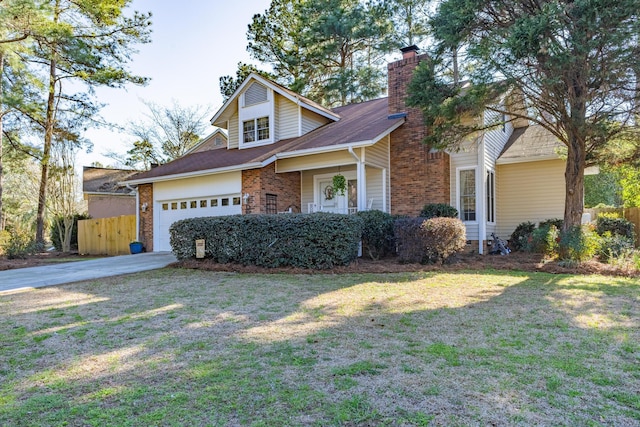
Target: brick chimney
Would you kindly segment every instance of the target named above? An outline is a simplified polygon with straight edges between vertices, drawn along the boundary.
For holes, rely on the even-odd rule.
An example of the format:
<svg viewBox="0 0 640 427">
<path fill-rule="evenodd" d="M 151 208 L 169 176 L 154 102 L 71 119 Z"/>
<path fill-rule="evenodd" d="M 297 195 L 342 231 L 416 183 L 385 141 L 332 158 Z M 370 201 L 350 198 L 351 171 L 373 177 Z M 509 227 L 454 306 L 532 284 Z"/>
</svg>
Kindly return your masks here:
<svg viewBox="0 0 640 427">
<path fill-rule="evenodd" d="M 401 49 L 402 59 L 388 64 L 388 115 L 406 113 L 406 123 L 391 134 L 390 151 L 390 159 L 391 205 L 393 214 L 399 214 L 417 216 L 426 203 L 450 203 L 450 177 L 449 156 L 445 153 L 432 151 L 422 142 L 427 132 L 420 109 L 406 107 L 407 90 L 415 69 L 421 61 L 429 60 L 429 54 L 419 55 L 417 46 L 413 45 Z"/>
</svg>

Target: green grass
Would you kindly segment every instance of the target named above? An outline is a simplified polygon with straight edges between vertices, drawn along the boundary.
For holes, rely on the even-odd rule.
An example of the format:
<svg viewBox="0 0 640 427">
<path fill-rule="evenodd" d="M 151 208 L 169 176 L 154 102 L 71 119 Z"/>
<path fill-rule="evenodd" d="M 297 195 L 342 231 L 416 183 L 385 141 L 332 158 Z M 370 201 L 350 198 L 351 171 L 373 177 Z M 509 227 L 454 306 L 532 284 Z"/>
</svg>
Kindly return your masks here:
<svg viewBox="0 0 640 427">
<path fill-rule="evenodd" d="M 351 275 L 249 275 L 168 269 L 0 296 L 0 426 L 148 426 L 228 426 L 289 426 L 563 425 L 640 425 L 640 285 L 631 279 L 516 272 L 415 273 Z"/>
</svg>

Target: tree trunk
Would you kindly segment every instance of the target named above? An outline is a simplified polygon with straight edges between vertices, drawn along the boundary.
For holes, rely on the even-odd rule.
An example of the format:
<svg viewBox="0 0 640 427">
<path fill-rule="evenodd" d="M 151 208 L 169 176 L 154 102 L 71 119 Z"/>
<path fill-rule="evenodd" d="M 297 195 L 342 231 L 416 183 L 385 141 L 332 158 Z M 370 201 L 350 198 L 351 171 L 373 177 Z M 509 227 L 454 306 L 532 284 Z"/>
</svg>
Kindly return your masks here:
<svg viewBox="0 0 640 427">
<path fill-rule="evenodd" d="M 56 70 L 55 51 L 50 62 L 49 79 L 47 109 L 46 114 L 43 153 L 41 161 L 41 177 L 39 191 L 36 231 L 36 241 L 39 245 L 43 246 L 45 242 L 44 235 L 45 228 L 44 225 L 46 202 L 46 194 L 51 154 L 51 149 L 53 136 L 53 132 L 55 120 L 55 100 Z"/>
<path fill-rule="evenodd" d="M 569 140 L 568 153 L 565 171 L 565 205 L 563 231 L 567 231 L 574 226 L 580 226 L 584 209 L 584 176 L 585 154 L 584 144 L 577 135 L 569 134 Z"/>
<path fill-rule="evenodd" d="M 453 75 L 454 85 L 457 86 L 459 82 L 459 75 L 458 54 L 458 48 L 457 46 L 453 48 L 452 49 L 452 57 Z"/>
</svg>

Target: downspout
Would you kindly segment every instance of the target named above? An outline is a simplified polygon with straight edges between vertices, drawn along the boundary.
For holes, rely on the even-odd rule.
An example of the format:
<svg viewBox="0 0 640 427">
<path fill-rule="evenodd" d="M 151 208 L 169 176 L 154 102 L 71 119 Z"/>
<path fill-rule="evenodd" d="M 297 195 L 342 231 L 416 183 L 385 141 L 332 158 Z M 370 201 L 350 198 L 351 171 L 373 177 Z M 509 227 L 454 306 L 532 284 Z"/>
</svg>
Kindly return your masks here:
<svg viewBox="0 0 640 427">
<path fill-rule="evenodd" d="M 130 191 L 135 193 L 136 199 L 136 210 L 135 208 L 136 216 L 136 236 L 135 240 L 140 242 L 140 233 L 139 224 L 140 220 L 139 209 L 140 204 L 139 201 L 139 193 L 137 190 L 137 186 L 134 188 L 129 185 L 130 184 L 125 184 L 125 185 Z"/>
</svg>

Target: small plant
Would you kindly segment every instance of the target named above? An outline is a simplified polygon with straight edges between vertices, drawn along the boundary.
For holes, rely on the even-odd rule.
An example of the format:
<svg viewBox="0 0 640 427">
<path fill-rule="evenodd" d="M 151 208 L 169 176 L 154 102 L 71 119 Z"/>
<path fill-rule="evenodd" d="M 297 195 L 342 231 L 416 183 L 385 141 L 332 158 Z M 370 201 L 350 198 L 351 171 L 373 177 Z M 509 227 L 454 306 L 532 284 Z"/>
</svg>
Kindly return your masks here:
<svg viewBox="0 0 640 427">
<path fill-rule="evenodd" d="M 597 254 L 599 259 L 603 262 L 611 264 L 615 264 L 617 259 L 627 258 L 628 254 L 632 253 L 634 248 L 633 241 L 627 237 L 616 234 L 613 234 L 607 230 L 601 237 L 600 245 Z"/>
<path fill-rule="evenodd" d="M 563 219 L 558 218 L 554 218 L 552 219 L 548 219 L 540 222 L 538 226 L 538 228 L 547 228 L 553 225 L 556 229 L 561 230 L 563 227 L 564 222 Z"/>
<path fill-rule="evenodd" d="M 347 185 L 346 179 L 343 175 L 339 174 L 336 175 L 332 177 L 332 187 L 336 194 L 338 193 L 342 196 L 344 196 Z"/>
<path fill-rule="evenodd" d="M 609 232 L 616 235 L 623 236 L 633 241 L 635 237 L 635 225 L 626 219 L 624 218 L 616 218 L 607 216 L 599 215 L 596 221 L 596 230 L 599 235 L 604 236 L 605 232 Z"/>
<path fill-rule="evenodd" d="M 529 252 L 540 253 L 552 257 L 557 255 L 559 236 L 559 230 L 554 224 L 548 224 L 534 230 L 527 242 L 525 249 Z"/>
<path fill-rule="evenodd" d="M 526 246 L 530 238 L 536 227 L 534 223 L 530 222 L 524 222 L 519 224 L 511 235 L 509 241 L 511 249 L 515 251 L 523 250 Z"/>
<path fill-rule="evenodd" d="M 573 226 L 568 230 L 561 233 L 559 243 L 559 255 L 562 260 L 568 260 L 578 262 L 582 262 L 590 259 L 594 257 L 600 245 L 600 240 L 599 236 L 587 227 Z"/>
<path fill-rule="evenodd" d="M 457 209 L 447 204 L 443 203 L 434 203 L 432 204 L 426 204 L 421 211 L 419 216 L 425 218 L 447 217 L 448 218 L 458 218 L 458 213 Z"/>
<path fill-rule="evenodd" d="M 9 232 L 9 237 L 2 248 L 4 253 L 8 259 L 14 259 L 25 258 L 29 255 L 32 255 L 38 252 L 39 247 L 33 238 L 30 232 L 25 230 L 14 229 Z"/>
</svg>

